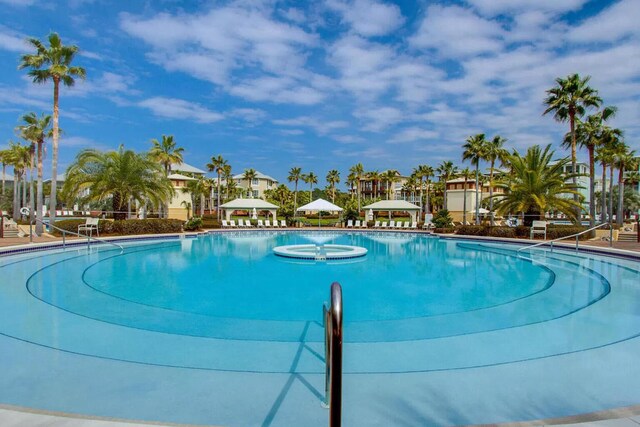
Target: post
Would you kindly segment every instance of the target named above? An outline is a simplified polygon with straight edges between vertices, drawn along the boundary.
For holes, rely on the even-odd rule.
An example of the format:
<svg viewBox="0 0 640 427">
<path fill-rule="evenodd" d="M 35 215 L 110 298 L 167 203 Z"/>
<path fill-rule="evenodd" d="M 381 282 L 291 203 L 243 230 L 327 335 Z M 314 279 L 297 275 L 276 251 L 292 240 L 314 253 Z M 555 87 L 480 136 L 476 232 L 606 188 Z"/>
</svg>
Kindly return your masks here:
<svg viewBox="0 0 640 427">
<path fill-rule="evenodd" d="M 613 228 L 612 223 L 609 223 L 610 230 L 609 231 L 609 247 L 611 248 L 613 245 Z M 640 242 L 640 238 L 639 236 L 639 240 Z"/>
<path fill-rule="evenodd" d="M 33 243 L 33 220 L 30 219 L 29 223 L 30 227 L 30 234 L 29 232 L 30 238 L 30 243 Z"/>
<path fill-rule="evenodd" d="M 3 238 L 4 236 L 4 216 L 1 216 L 0 219 L 0 238 Z"/>
<path fill-rule="evenodd" d="M 331 299 L 328 312 L 325 308 L 325 344 L 328 344 L 325 350 L 326 360 L 325 380 L 326 392 L 325 399 L 329 409 L 329 427 L 341 427 L 342 379 L 342 344 L 343 340 L 342 331 L 342 291 L 339 283 L 335 282 L 331 286 L 331 291 L 330 295 Z"/>
<path fill-rule="evenodd" d="M 578 252 L 579 242 L 579 235 L 576 235 L 576 252 Z"/>
</svg>

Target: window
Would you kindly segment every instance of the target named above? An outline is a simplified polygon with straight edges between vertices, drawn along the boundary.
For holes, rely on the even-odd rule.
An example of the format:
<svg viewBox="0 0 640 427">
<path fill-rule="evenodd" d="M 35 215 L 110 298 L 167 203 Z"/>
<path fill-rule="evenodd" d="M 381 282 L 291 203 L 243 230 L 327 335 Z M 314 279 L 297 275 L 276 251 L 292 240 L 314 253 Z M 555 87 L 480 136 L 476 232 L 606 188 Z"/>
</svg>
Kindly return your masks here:
<svg viewBox="0 0 640 427">
<path fill-rule="evenodd" d="M 253 178 L 255 179 L 252 179 L 252 186 L 255 186 L 259 184 L 259 180 L 257 178 Z"/>
<path fill-rule="evenodd" d="M 259 196 L 259 191 L 257 190 L 253 190 L 253 198 L 258 198 Z"/>
</svg>

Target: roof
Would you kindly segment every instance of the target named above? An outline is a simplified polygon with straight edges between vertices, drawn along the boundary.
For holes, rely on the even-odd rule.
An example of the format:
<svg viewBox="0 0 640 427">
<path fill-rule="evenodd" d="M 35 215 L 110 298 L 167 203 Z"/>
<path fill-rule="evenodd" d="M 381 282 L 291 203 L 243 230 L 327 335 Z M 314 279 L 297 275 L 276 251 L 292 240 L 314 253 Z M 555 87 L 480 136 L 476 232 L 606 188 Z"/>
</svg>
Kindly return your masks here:
<svg viewBox="0 0 640 427">
<path fill-rule="evenodd" d="M 409 202 L 402 200 L 383 200 L 363 207 L 363 209 L 379 210 L 406 211 L 420 210 L 421 208 L 418 206 Z"/>
<path fill-rule="evenodd" d="M 276 209 L 280 207 L 261 199 L 253 198 L 249 198 L 245 199 L 241 198 L 238 198 L 226 203 L 225 203 L 220 206 L 221 208 L 242 210 L 255 208 L 258 209 Z"/>
<path fill-rule="evenodd" d="M 66 179 L 66 173 L 58 173 L 56 178 L 56 182 L 64 182 Z M 51 182 L 52 178 L 51 177 L 44 180 L 43 181 L 44 183 L 48 183 Z M 7 180 L 9 176 L 7 173 Z"/>
<path fill-rule="evenodd" d="M 342 208 L 334 204 L 323 199 L 319 198 L 319 199 L 298 208 L 297 207 L 297 211 L 343 211 Z"/>
<path fill-rule="evenodd" d="M 194 178 L 180 174 L 176 173 L 173 173 L 167 176 L 167 177 L 172 180 L 178 180 L 195 181 L 198 179 Z"/>
<path fill-rule="evenodd" d="M 188 164 L 183 162 L 179 164 L 175 163 L 171 164 L 171 171 L 187 173 L 202 174 L 206 174 L 207 172 L 205 171 Z"/>
<path fill-rule="evenodd" d="M 258 171 L 256 171 L 256 178 L 259 179 L 269 180 L 271 181 L 278 182 L 276 179 L 270 176 L 264 174 Z M 233 179 L 244 179 L 244 173 L 240 174 L 238 174 L 234 176 L 233 175 Z"/>
</svg>

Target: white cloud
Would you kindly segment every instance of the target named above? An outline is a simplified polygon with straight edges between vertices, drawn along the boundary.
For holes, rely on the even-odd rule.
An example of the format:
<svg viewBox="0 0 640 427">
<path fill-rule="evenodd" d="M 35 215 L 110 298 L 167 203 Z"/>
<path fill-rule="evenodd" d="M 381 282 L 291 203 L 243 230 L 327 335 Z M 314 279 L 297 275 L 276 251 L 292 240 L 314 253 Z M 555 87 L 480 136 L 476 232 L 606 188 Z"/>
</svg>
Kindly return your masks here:
<svg viewBox="0 0 640 427">
<path fill-rule="evenodd" d="M 382 36 L 388 34 L 398 28 L 404 23 L 404 19 L 398 6 L 373 0 L 354 0 L 350 1 L 338 0 L 327 0 L 328 7 L 341 13 L 344 21 L 347 22 L 355 33 L 368 37 L 373 36 Z"/>
<path fill-rule="evenodd" d="M 208 109 L 198 104 L 179 99 L 160 97 L 153 97 L 142 101 L 137 104 L 140 106 L 146 108 L 152 111 L 156 116 L 173 119 L 181 119 L 195 121 L 199 123 L 211 123 L 224 119 L 223 115 Z"/>
<path fill-rule="evenodd" d="M 559 13 L 574 10 L 578 10 L 589 0 L 467 0 L 467 2 L 477 8 L 481 13 L 493 16 L 500 14 L 508 14 L 533 10 Z"/>
<path fill-rule="evenodd" d="M 640 28 L 637 21 L 640 17 L 640 2 L 636 0 L 621 0 L 606 9 L 597 15 L 585 21 L 579 26 L 575 27 L 569 32 L 568 37 L 571 41 L 584 43 L 593 42 L 612 42 L 627 36 L 640 37 Z"/>
<path fill-rule="evenodd" d="M 396 108 L 390 107 L 380 107 L 376 108 L 369 108 L 357 111 L 353 115 L 368 122 L 363 129 L 368 131 L 379 132 L 391 126 L 401 122 L 407 119 L 406 113 Z"/>
<path fill-rule="evenodd" d="M 426 15 L 415 35 L 409 41 L 414 47 L 421 48 L 436 49 L 442 56 L 456 58 L 489 53 L 496 53 L 503 49 L 503 43 L 504 31 L 497 21 L 489 20 L 476 15 L 472 10 L 456 6 L 445 7 L 437 5 L 432 5 L 427 10 Z"/>
<path fill-rule="evenodd" d="M 26 41 L 26 37 L 20 34 L 5 27 L 0 25 L 0 49 L 9 51 L 14 52 L 26 53 L 32 50 L 29 45 Z"/>
<path fill-rule="evenodd" d="M 289 119 L 281 119 L 273 120 L 273 124 L 281 126 L 296 127 L 304 126 L 305 127 L 309 127 L 315 130 L 318 134 L 323 135 L 334 130 L 349 127 L 349 122 L 338 120 L 330 121 L 332 120 L 321 120 L 315 117 L 309 116 L 300 116 L 300 117 Z"/>
<path fill-rule="evenodd" d="M 306 105 L 312 105 L 320 103 L 325 98 L 324 94 L 317 90 L 308 86 L 302 85 L 296 86 L 296 82 L 289 78 L 285 77 L 281 78 L 273 77 L 263 77 L 252 80 L 247 80 L 232 87 L 229 91 L 233 95 L 238 96 L 251 101 L 262 101 L 278 103 L 282 103 Z"/>
<path fill-rule="evenodd" d="M 390 140 L 391 143 L 395 143 L 410 142 L 420 140 L 431 140 L 439 136 L 438 132 L 431 130 L 425 129 L 418 127 L 411 127 L 403 130 L 393 136 Z"/>
</svg>

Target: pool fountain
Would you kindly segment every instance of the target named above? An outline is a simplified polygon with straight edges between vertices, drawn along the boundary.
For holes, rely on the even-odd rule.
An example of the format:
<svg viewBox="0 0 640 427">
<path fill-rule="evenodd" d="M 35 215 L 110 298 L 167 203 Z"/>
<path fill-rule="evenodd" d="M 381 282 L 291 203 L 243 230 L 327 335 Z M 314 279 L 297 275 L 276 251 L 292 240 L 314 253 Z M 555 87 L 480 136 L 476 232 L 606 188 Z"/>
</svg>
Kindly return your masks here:
<svg viewBox="0 0 640 427">
<path fill-rule="evenodd" d="M 274 247 L 272 251 L 275 255 L 288 258 L 305 259 L 320 261 L 355 258 L 366 256 L 368 249 L 358 246 L 335 244 L 300 244 L 298 245 L 287 245 Z"/>
</svg>

